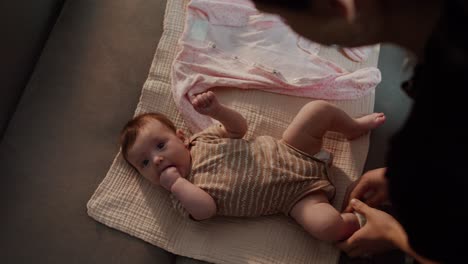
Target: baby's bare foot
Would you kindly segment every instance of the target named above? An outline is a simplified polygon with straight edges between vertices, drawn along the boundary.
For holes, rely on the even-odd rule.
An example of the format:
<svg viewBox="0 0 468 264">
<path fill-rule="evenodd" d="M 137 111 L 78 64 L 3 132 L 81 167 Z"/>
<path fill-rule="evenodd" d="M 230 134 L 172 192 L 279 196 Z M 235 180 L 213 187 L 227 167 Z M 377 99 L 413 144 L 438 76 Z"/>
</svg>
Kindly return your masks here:
<svg viewBox="0 0 468 264">
<path fill-rule="evenodd" d="M 355 119 L 355 120 L 357 124 L 357 128 L 354 130 L 352 134 L 348 135 L 348 139 L 352 140 L 362 135 L 367 133 L 369 131 L 378 127 L 384 123 L 386 119 L 384 113 L 374 113 Z"/>
</svg>

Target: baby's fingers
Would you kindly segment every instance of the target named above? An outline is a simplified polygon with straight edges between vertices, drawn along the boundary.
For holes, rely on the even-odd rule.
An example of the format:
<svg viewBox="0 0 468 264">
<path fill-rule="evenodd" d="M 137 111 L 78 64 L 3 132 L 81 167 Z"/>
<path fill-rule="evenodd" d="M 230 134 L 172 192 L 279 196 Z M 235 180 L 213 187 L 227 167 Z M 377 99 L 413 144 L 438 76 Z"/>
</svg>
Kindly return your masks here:
<svg viewBox="0 0 468 264">
<path fill-rule="evenodd" d="M 199 108 L 200 106 L 200 101 L 198 96 L 194 96 L 196 97 L 193 97 L 191 101 L 192 105 L 196 108 Z"/>
<path fill-rule="evenodd" d="M 204 107 L 206 107 L 210 105 L 211 101 L 210 96 L 209 97 L 208 93 L 204 93 L 201 95 L 201 99 L 202 97 Z"/>
<path fill-rule="evenodd" d="M 195 107 L 202 108 L 206 107 L 206 99 L 203 98 L 202 94 L 198 94 L 200 95 L 196 95 L 193 100 L 192 103 Z"/>
<path fill-rule="evenodd" d="M 208 92 L 203 93 L 199 95 L 201 100 L 203 101 L 203 105 L 206 107 L 210 106 L 211 105 L 216 101 L 216 97 L 214 93 L 212 91 L 208 91 Z"/>
<path fill-rule="evenodd" d="M 211 91 L 206 92 L 204 95 L 206 95 L 208 101 L 211 102 L 215 99 L 215 94 Z"/>
</svg>

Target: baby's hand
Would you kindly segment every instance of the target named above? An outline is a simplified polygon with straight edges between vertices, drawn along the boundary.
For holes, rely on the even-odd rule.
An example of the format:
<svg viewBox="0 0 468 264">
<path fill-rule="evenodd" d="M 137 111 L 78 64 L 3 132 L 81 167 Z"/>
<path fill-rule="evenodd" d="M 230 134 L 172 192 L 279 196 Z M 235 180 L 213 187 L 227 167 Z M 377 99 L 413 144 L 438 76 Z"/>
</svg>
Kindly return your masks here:
<svg viewBox="0 0 468 264">
<path fill-rule="evenodd" d="M 160 185 L 167 190 L 170 191 L 172 186 L 179 177 L 181 177 L 179 173 L 175 167 L 169 167 L 161 173 L 160 178 Z"/>
<path fill-rule="evenodd" d="M 206 92 L 202 93 L 196 95 L 192 100 L 192 104 L 197 112 L 201 114 L 210 116 L 217 113 L 219 110 L 221 105 L 220 104 L 217 99 L 215 94 L 211 91 Z"/>
</svg>

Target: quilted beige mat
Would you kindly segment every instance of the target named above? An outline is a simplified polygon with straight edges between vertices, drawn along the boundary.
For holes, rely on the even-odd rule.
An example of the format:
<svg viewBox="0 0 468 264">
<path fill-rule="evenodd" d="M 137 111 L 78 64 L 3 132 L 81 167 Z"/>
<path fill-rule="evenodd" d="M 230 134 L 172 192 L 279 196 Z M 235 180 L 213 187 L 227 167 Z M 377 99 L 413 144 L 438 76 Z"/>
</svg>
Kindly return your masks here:
<svg viewBox="0 0 468 264">
<path fill-rule="evenodd" d="M 203 222 L 196 222 L 182 218 L 172 209 L 169 196 L 165 190 L 152 187 L 127 165 L 118 153 L 108 173 L 87 204 L 88 214 L 97 221 L 141 239 L 176 254 L 215 263 L 338 263 L 339 253 L 332 245 L 318 241 L 308 235 L 292 220 L 280 215 L 250 219 L 242 219 L 219 217 Z M 164 24 L 164 32 L 157 48 L 149 74 L 142 90 L 141 97 L 135 113 L 158 111 L 170 116 L 177 126 L 188 131 L 172 100 L 170 81 L 171 64 L 176 54 L 177 41 L 183 30 L 186 0 L 168 0 L 166 10 Z M 240 111 L 249 122 L 249 131 L 247 137 L 264 134 L 268 134 L 279 138 L 297 111 L 311 99 L 294 97 L 253 90 L 244 91 L 227 88 L 220 88 L 215 91 L 222 102 Z M 369 135 L 350 142 L 337 133 L 327 133 L 324 148 L 332 151 L 335 156 L 331 178 L 338 190 L 333 204 L 339 209 L 347 185 L 361 174 L 368 150 Z M 365 63 L 355 63 L 347 59 L 339 52 L 330 48 L 322 48 L 319 54 L 350 70 L 377 65 L 379 47 L 375 47 L 374 51 Z M 352 116 L 360 116 L 372 112 L 374 103 L 374 92 L 365 97 L 352 101 L 331 101 Z"/>
</svg>

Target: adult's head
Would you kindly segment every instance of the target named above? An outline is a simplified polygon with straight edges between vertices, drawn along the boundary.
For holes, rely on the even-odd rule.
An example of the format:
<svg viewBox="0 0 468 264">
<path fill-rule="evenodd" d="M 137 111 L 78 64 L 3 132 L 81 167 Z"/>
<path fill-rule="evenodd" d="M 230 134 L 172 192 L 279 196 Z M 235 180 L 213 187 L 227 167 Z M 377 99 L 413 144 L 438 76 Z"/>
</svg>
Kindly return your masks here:
<svg viewBox="0 0 468 264">
<path fill-rule="evenodd" d="M 259 10 L 281 15 L 292 28 L 301 35 L 314 41 L 327 45 L 335 44 L 349 47 L 366 45 L 384 42 L 391 42 L 405 47 L 419 54 L 436 23 L 440 14 L 440 7 L 442 0 L 429 0 L 425 1 L 419 0 L 253 0 Z"/>
<path fill-rule="evenodd" d="M 348 0 L 254 0 L 260 10 L 280 14 L 295 31 L 311 40 L 325 44 L 337 44 L 345 46 L 355 46 L 386 42 L 394 43 L 413 51 L 419 58 L 419 63 L 411 80 L 410 90 L 414 103 L 405 124 L 397 134 L 393 136 L 387 162 L 389 168 L 386 174 L 390 186 L 389 191 L 397 218 L 407 232 L 410 244 L 417 253 L 426 257 L 446 263 L 462 263 L 465 258 L 464 246 L 468 231 L 464 214 L 468 209 L 467 189 L 468 185 L 465 166 L 467 144 L 465 139 L 468 132 L 464 122 L 467 113 L 466 109 L 468 74 L 468 35 L 461 22 L 468 18 L 468 2 L 464 0 Z"/>
</svg>

